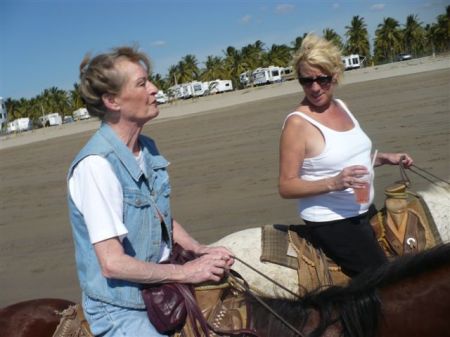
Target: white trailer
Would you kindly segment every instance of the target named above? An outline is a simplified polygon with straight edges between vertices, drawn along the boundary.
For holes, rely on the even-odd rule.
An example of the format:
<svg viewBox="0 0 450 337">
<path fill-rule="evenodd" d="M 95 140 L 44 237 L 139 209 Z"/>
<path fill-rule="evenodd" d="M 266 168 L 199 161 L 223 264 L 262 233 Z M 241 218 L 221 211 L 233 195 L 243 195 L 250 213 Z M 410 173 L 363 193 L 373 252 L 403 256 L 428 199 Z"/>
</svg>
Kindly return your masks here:
<svg viewBox="0 0 450 337">
<path fill-rule="evenodd" d="M 6 106 L 2 97 L 0 97 L 0 132 L 1 132 L 5 129 L 8 121 L 7 111 Z"/>
<path fill-rule="evenodd" d="M 212 94 L 221 93 L 234 90 L 233 89 L 233 85 L 231 80 L 223 80 L 219 79 L 215 80 L 208 83 L 209 91 Z"/>
<path fill-rule="evenodd" d="M 18 132 L 27 131 L 32 129 L 32 124 L 30 118 L 26 117 L 22 118 L 20 118 L 8 123 L 7 124 L 7 133 L 11 133 Z"/>
<path fill-rule="evenodd" d="M 294 71 L 292 66 L 287 66 L 289 67 L 282 68 L 281 73 L 281 77 L 282 81 L 287 81 L 295 79 L 296 75 Z"/>
<path fill-rule="evenodd" d="M 240 74 L 240 83 L 244 86 L 246 87 L 251 85 L 251 71 L 247 71 Z"/>
<path fill-rule="evenodd" d="M 193 81 L 195 82 L 191 82 L 191 86 L 193 94 L 194 97 L 203 96 L 208 94 L 209 92 L 209 83 L 207 82 L 203 82 Z"/>
<path fill-rule="evenodd" d="M 168 97 L 164 92 L 163 90 L 158 90 L 158 91 L 155 97 L 158 104 L 164 104 L 168 102 Z"/>
<path fill-rule="evenodd" d="M 256 85 L 261 85 L 273 83 L 282 81 L 282 70 L 285 68 L 274 66 L 268 66 L 270 67 L 261 68 L 257 68 L 254 72 L 253 70 L 252 76 L 253 84 Z"/>
<path fill-rule="evenodd" d="M 179 99 L 184 98 L 183 90 L 182 85 L 178 84 L 173 86 L 168 89 L 168 96 L 174 99 Z"/>
<path fill-rule="evenodd" d="M 80 108 L 76 110 L 75 110 L 72 115 L 74 120 L 76 121 L 81 120 L 88 119 L 91 117 L 87 109 L 85 108 Z"/>
<path fill-rule="evenodd" d="M 344 56 L 342 57 L 342 61 L 346 70 L 348 70 L 357 69 L 361 67 L 364 59 L 362 58 L 357 54 L 350 54 L 352 55 Z"/>
<path fill-rule="evenodd" d="M 62 118 L 60 114 L 58 113 L 52 113 L 39 117 L 39 124 L 43 127 L 54 126 L 61 125 L 62 123 Z"/>
</svg>

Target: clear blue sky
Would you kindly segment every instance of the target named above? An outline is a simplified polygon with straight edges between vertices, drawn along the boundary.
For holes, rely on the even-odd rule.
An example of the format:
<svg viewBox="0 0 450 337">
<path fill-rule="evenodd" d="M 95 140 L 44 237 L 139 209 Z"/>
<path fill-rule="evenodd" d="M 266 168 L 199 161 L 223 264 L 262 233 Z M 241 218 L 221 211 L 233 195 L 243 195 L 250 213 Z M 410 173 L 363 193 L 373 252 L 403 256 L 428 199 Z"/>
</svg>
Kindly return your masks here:
<svg viewBox="0 0 450 337">
<path fill-rule="evenodd" d="M 386 17 L 392 17 L 404 24 L 408 14 L 416 14 L 424 24 L 434 22 L 438 14 L 443 14 L 448 0 L 288 0 L 275 1 L 267 0 L 114 0 L 0 0 L 0 96 L 18 99 L 22 97 L 30 98 L 53 86 L 70 91 L 78 78 L 78 65 L 86 52 L 98 53 L 118 45 L 138 43 L 142 50 L 148 53 L 152 60 L 154 71 L 165 76 L 169 67 L 176 64 L 187 54 L 196 55 L 200 68 L 208 55 L 223 56 L 223 52 L 229 45 L 239 48 L 260 39 L 268 49 L 273 43 L 290 45 L 295 38 L 311 31 L 321 34 L 324 28 L 333 28 L 344 38 L 345 26 L 350 24 L 351 18 L 356 15 L 363 17 L 367 23 L 371 42 L 377 25 Z"/>
</svg>

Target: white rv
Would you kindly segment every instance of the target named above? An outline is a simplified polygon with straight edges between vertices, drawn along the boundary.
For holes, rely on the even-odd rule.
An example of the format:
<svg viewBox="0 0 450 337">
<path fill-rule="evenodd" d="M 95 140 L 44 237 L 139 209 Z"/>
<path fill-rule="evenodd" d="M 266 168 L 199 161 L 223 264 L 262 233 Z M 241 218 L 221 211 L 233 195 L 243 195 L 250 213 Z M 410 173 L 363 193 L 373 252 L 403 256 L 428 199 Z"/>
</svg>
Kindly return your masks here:
<svg viewBox="0 0 450 337">
<path fill-rule="evenodd" d="M 193 81 L 195 82 L 191 82 L 191 86 L 193 94 L 195 97 L 207 95 L 209 92 L 209 83 L 207 82 L 203 82 Z"/>
<path fill-rule="evenodd" d="M 155 97 L 158 104 L 164 104 L 168 102 L 168 96 L 162 91 L 164 90 L 158 90 L 158 91 Z"/>
<path fill-rule="evenodd" d="M 31 130 L 32 128 L 32 124 L 31 120 L 27 117 L 23 118 L 20 118 L 8 123 L 7 124 L 7 133 L 21 132 L 24 131 Z"/>
<path fill-rule="evenodd" d="M 62 124 L 62 118 L 60 114 L 58 113 L 52 113 L 39 117 L 39 122 L 40 126 L 44 127 L 60 125 Z"/>
<path fill-rule="evenodd" d="M 75 110 L 72 115 L 75 122 L 76 121 L 81 120 L 88 119 L 91 117 L 87 109 L 85 108 L 80 108 L 76 110 Z"/>
<path fill-rule="evenodd" d="M 348 70 L 357 69 L 361 67 L 363 62 L 363 58 L 362 58 L 357 54 L 352 54 L 350 55 L 341 57 L 344 64 L 345 70 Z"/>
<path fill-rule="evenodd" d="M 8 119 L 6 106 L 2 97 L 0 97 L 0 132 L 2 132 L 5 128 L 6 130 L 6 126 Z"/>
<path fill-rule="evenodd" d="M 211 94 L 227 92 L 228 91 L 232 91 L 233 89 L 233 85 L 231 80 L 224 80 L 216 79 L 218 80 L 211 81 L 208 83 L 209 91 Z"/>
<path fill-rule="evenodd" d="M 168 89 L 169 96 L 175 99 L 180 99 L 184 98 L 184 91 L 183 86 L 182 84 L 178 84 L 173 86 Z"/>
<path fill-rule="evenodd" d="M 244 86 L 250 86 L 251 84 L 251 71 L 247 71 L 240 74 L 240 83 Z"/>
<path fill-rule="evenodd" d="M 257 85 L 261 85 L 278 82 L 281 82 L 282 78 L 282 67 L 272 66 L 268 66 L 270 67 L 262 68 L 257 68 L 254 72 L 253 70 L 252 76 L 253 84 Z"/>
<path fill-rule="evenodd" d="M 295 79 L 296 75 L 294 71 L 292 66 L 287 66 L 289 67 L 282 68 L 281 73 L 281 77 L 282 81 L 286 81 Z"/>
</svg>

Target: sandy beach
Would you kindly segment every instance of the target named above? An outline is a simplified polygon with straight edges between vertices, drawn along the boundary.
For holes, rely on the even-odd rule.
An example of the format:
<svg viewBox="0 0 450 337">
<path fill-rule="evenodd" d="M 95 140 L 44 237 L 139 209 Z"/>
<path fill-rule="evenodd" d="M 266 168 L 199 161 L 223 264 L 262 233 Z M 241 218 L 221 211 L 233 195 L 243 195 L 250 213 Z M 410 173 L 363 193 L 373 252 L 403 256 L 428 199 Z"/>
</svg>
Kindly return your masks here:
<svg viewBox="0 0 450 337">
<path fill-rule="evenodd" d="M 155 139 L 160 150 L 171 163 L 172 203 L 175 218 L 187 228 L 199 241 L 210 243 L 232 232 L 269 223 L 298 223 L 295 201 L 280 199 L 277 190 L 278 162 L 278 142 L 283 121 L 286 115 L 294 110 L 303 95 L 296 80 L 284 83 L 239 91 L 161 106 L 160 116 L 145 127 L 144 133 Z M 70 162 L 99 125 L 98 121 L 91 120 L 0 138 L 0 307 L 23 300 L 41 297 L 58 297 L 78 301 L 80 293 L 76 276 L 72 238 L 67 212 L 65 178 Z M 447 179 L 450 171 L 450 145 L 449 141 L 450 119 L 450 56 L 419 59 L 383 66 L 366 68 L 346 73 L 343 85 L 338 88 L 336 95 L 347 103 L 379 151 L 408 151 L 413 157 L 417 165 Z M 382 207 L 384 187 L 399 179 L 398 167 L 382 167 L 376 170 L 376 206 Z M 425 190 L 429 183 L 416 176 L 411 176 L 414 190 Z"/>
</svg>

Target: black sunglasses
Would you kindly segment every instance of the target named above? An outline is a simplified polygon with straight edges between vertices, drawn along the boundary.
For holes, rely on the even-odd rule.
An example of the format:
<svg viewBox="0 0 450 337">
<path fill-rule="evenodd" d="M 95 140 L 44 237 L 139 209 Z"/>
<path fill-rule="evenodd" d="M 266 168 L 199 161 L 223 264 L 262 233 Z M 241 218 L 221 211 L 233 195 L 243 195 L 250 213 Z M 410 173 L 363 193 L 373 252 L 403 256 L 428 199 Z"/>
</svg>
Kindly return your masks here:
<svg viewBox="0 0 450 337">
<path fill-rule="evenodd" d="M 329 85 L 332 81 L 333 77 L 331 76 L 319 76 L 315 78 L 307 77 L 299 77 L 298 79 L 301 85 L 310 86 L 315 82 L 322 86 L 325 85 Z"/>
</svg>

